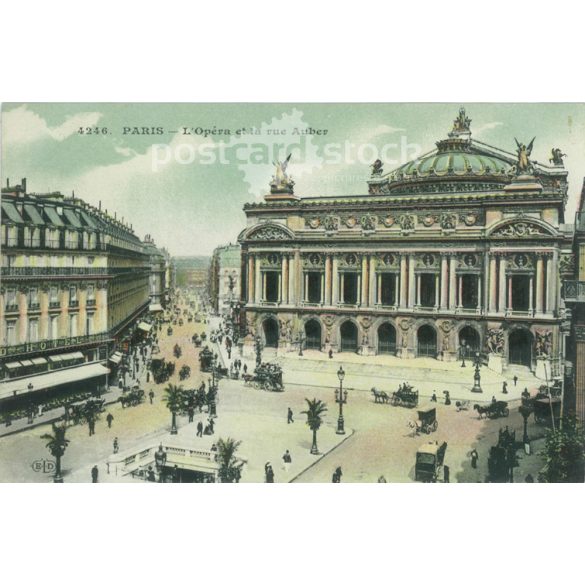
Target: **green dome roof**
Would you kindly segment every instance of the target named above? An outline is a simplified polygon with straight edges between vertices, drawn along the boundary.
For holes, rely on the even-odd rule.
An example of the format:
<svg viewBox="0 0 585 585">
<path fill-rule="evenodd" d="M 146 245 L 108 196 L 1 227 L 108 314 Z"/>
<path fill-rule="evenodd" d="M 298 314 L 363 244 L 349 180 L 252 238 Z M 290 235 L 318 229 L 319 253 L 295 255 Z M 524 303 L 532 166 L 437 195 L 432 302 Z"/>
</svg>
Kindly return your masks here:
<svg viewBox="0 0 585 585">
<path fill-rule="evenodd" d="M 437 149 L 413 161 L 407 163 L 390 173 L 388 177 L 390 181 L 398 181 L 419 178 L 449 176 L 506 176 L 512 167 L 511 163 L 503 157 L 475 148 L 471 140 L 450 139 L 437 143 Z"/>
</svg>

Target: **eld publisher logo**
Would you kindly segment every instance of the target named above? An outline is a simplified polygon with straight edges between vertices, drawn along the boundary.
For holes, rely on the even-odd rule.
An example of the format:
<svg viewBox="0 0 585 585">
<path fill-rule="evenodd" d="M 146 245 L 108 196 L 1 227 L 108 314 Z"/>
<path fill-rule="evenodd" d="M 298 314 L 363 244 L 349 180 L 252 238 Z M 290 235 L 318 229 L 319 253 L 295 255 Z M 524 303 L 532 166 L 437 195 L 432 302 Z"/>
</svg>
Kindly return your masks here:
<svg viewBox="0 0 585 585">
<path fill-rule="evenodd" d="M 31 466 L 33 471 L 37 472 L 48 473 L 55 471 L 55 464 L 53 461 L 42 459 L 33 462 Z"/>
</svg>

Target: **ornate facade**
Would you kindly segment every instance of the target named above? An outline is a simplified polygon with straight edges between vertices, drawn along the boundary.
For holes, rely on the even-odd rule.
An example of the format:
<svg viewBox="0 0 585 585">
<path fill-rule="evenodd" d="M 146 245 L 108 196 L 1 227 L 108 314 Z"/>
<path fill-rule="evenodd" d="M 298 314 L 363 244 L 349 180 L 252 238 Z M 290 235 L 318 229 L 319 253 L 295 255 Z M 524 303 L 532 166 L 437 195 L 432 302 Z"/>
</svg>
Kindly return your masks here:
<svg viewBox="0 0 585 585">
<path fill-rule="evenodd" d="M 531 148 L 517 142 L 516 155 L 472 140 L 469 120 L 462 109 L 448 137 L 438 142 L 436 149 L 386 174 L 380 160 L 373 165 L 366 195 L 336 197 L 296 197 L 284 172 L 263 203 L 246 204 L 247 227 L 239 236 L 242 252 L 242 292 L 249 339 L 259 334 L 266 345 L 285 349 L 300 345 L 324 351 L 356 351 L 364 355 L 388 353 L 404 358 L 427 356 L 451 361 L 479 351 L 494 369 L 501 371 L 512 363 L 527 367 L 541 377 L 551 376 L 564 346 L 561 325 L 565 317 L 560 295 L 559 269 L 571 246 L 571 226 L 564 225 L 564 210 L 567 194 L 567 174 L 560 159 L 549 166 L 530 161 Z"/>
</svg>

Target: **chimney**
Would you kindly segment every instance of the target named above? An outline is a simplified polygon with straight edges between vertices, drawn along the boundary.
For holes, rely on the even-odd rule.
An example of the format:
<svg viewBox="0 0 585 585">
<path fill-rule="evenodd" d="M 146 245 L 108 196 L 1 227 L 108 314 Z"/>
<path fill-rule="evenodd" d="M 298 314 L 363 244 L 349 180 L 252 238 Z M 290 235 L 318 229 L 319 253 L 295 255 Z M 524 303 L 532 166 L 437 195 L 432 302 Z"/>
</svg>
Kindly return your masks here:
<svg viewBox="0 0 585 585">
<path fill-rule="evenodd" d="M 22 178 L 21 181 L 22 191 L 23 189 L 24 194 L 26 194 L 27 190 L 27 183 L 26 178 Z"/>
<path fill-rule="evenodd" d="M 102 203 L 100 199 L 99 204 L 99 211 L 101 211 Z"/>
<path fill-rule="evenodd" d="M 10 185 L 9 184 L 9 179 L 7 177 L 6 185 L 8 189 Z"/>
</svg>

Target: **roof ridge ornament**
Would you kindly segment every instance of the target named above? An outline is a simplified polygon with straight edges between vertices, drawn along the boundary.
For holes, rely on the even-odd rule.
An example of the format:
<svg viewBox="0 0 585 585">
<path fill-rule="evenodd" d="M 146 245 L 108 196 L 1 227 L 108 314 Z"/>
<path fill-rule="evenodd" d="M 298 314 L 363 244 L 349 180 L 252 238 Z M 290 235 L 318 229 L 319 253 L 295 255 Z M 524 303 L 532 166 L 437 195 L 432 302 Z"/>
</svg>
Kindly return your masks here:
<svg viewBox="0 0 585 585">
<path fill-rule="evenodd" d="M 467 138 L 471 137 L 470 125 L 472 120 L 466 115 L 466 111 L 464 107 L 460 107 L 457 118 L 454 120 L 452 131 L 447 135 L 451 138 L 461 138 L 459 137 Z"/>
</svg>

